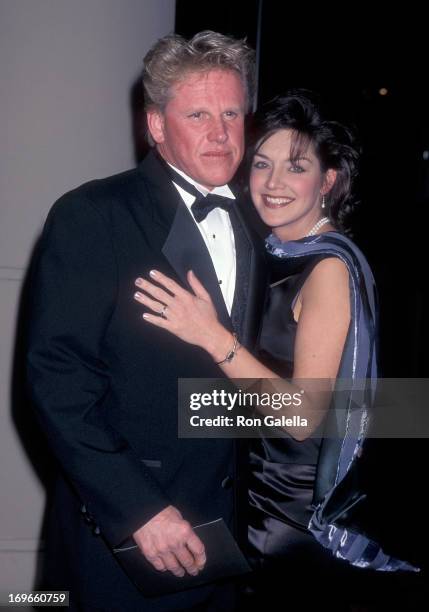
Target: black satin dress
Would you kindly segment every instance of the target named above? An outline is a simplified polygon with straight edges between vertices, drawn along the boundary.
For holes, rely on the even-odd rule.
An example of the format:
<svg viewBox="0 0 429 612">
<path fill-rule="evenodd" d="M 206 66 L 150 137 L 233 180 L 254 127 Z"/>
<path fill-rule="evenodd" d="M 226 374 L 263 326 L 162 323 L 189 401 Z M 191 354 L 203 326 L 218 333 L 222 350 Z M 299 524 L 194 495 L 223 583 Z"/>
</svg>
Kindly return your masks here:
<svg viewBox="0 0 429 612">
<path fill-rule="evenodd" d="M 256 609 L 264 605 L 266 610 L 281 609 L 268 606 L 268 599 L 282 597 L 286 603 L 298 606 L 300 610 L 313 609 L 325 600 L 330 601 L 331 610 L 336 609 L 329 594 L 329 582 L 333 572 L 341 579 L 342 573 L 349 574 L 350 570 L 348 566 L 335 558 L 314 539 L 307 529 L 312 513 L 313 490 L 321 441 L 316 437 L 297 442 L 286 433 L 280 438 L 261 438 L 251 440 L 249 488 L 249 534 L 250 558 L 256 571 L 253 587 L 253 601 Z M 282 262 L 282 276 L 271 286 L 259 346 L 259 358 L 266 366 L 284 378 L 291 378 L 293 371 L 294 349 L 297 325 L 293 315 L 293 308 L 300 290 L 316 264 L 327 256 L 321 255 L 312 255 L 293 262 L 292 270 L 288 270 L 287 262 Z M 343 609 L 340 601 L 338 609 Z"/>
<path fill-rule="evenodd" d="M 313 491 L 320 444 L 320 439 L 312 438 L 302 441 L 296 441 L 285 432 L 281 438 L 263 438 L 252 440 L 250 456 L 250 523 L 249 538 L 255 556 L 265 563 L 271 558 L 288 556 L 290 547 L 307 540 L 312 543 L 313 538 L 306 530 L 312 514 Z M 293 374 L 294 349 L 297 325 L 293 313 L 295 302 L 302 287 L 314 267 L 323 257 L 313 257 L 305 259 L 293 274 L 288 274 L 287 268 L 283 264 L 284 277 L 276 281 L 270 289 L 259 346 L 259 358 L 265 365 L 284 378 L 291 378 Z"/>
<path fill-rule="evenodd" d="M 315 540 L 307 528 L 312 512 L 313 493 L 321 439 L 312 438 L 299 442 L 285 434 L 280 438 L 258 438 L 250 441 L 249 508 L 249 558 L 255 571 L 246 588 L 241 610 L 248 612 L 276 612 L 282 610 L 293 612 L 315 611 L 348 612 L 352 610 L 372 611 L 420 610 L 427 608 L 412 605 L 414 594 L 419 603 L 422 586 L 416 585 L 416 575 L 378 572 L 355 567 L 335 557 Z M 273 280 L 264 317 L 259 347 L 259 359 L 280 377 L 289 378 L 293 375 L 295 340 L 297 325 L 293 315 L 293 308 L 299 292 L 316 264 L 329 255 L 309 255 L 295 260 L 283 259 L 273 270 Z"/>
</svg>

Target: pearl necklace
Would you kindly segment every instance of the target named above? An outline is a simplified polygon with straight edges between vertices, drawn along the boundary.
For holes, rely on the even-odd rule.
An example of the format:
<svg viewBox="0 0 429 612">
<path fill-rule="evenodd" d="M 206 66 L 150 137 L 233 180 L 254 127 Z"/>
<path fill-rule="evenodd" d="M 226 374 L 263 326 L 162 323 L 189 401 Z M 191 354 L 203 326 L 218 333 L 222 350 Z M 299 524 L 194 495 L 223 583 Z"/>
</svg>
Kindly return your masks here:
<svg viewBox="0 0 429 612">
<path fill-rule="evenodd" d="M 320 219 L 311 229 L 306 235 L 306 237 L 312 236 L 316 234 L 319 229 L 325 224 L 330 222 L 329 218 L 325 216 Z"/>
</svg>

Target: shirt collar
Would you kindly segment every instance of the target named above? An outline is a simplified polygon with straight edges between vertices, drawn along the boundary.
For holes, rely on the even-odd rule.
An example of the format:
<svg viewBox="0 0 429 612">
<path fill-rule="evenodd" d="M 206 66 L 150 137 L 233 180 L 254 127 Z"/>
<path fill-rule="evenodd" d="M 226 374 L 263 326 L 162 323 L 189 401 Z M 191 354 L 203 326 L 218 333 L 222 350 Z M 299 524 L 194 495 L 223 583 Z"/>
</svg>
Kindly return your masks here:
<svg viewBox="0 0 429 612">
<path fill-rule="evenodd" d="M 235 197 L 231 190 L 227 184 L 221 186 L 217 186 L 212 190 L 210 191 L 195 181 L 185 173 L 174 166 L 168 162 L 167 162 L 170 167 L 181 176 L 188 182 L 194 186 L 204 197 L 210 193 L 214 195 L 219 195 L 231 199 L 235 199 Z"/>
</svg>

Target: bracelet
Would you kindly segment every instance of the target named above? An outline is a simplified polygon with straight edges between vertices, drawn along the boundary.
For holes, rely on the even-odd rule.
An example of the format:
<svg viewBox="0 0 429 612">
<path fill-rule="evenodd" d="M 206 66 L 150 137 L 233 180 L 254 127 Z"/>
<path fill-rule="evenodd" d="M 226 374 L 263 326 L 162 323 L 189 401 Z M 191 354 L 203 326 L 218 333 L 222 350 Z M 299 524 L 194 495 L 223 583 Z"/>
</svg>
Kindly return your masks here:
<svg viewBox="0 0 429 612">
<path fill-rule="evenodd" d="M 232 333 L 233 339 L 233 344 L 232 348 L 227 354 L 224 359 L 218 362 L 214 362 L 218 365 L 222 365 L 222 364 L 231 362 L 232 360 L 235 356 L 239 349 L 241 345 L 239 344 L 238 337 L 236 333 Z"/>
</svg>

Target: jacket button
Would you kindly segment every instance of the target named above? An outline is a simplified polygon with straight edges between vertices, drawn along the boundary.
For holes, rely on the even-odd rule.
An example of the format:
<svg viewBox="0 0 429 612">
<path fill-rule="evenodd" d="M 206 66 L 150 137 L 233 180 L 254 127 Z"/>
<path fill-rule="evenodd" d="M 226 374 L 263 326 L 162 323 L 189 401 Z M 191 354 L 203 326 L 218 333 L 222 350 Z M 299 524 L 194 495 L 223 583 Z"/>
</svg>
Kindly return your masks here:
<svg viewBox="0 0 429 612">
<path fill-rule="evenodd" d="M 232 477 L 228 475 L 223 480 L 221 484 L 222 488 L 227 489 L 228 489 L 232 486 L 233 482 L 233 481 Z"/>
</svg>

